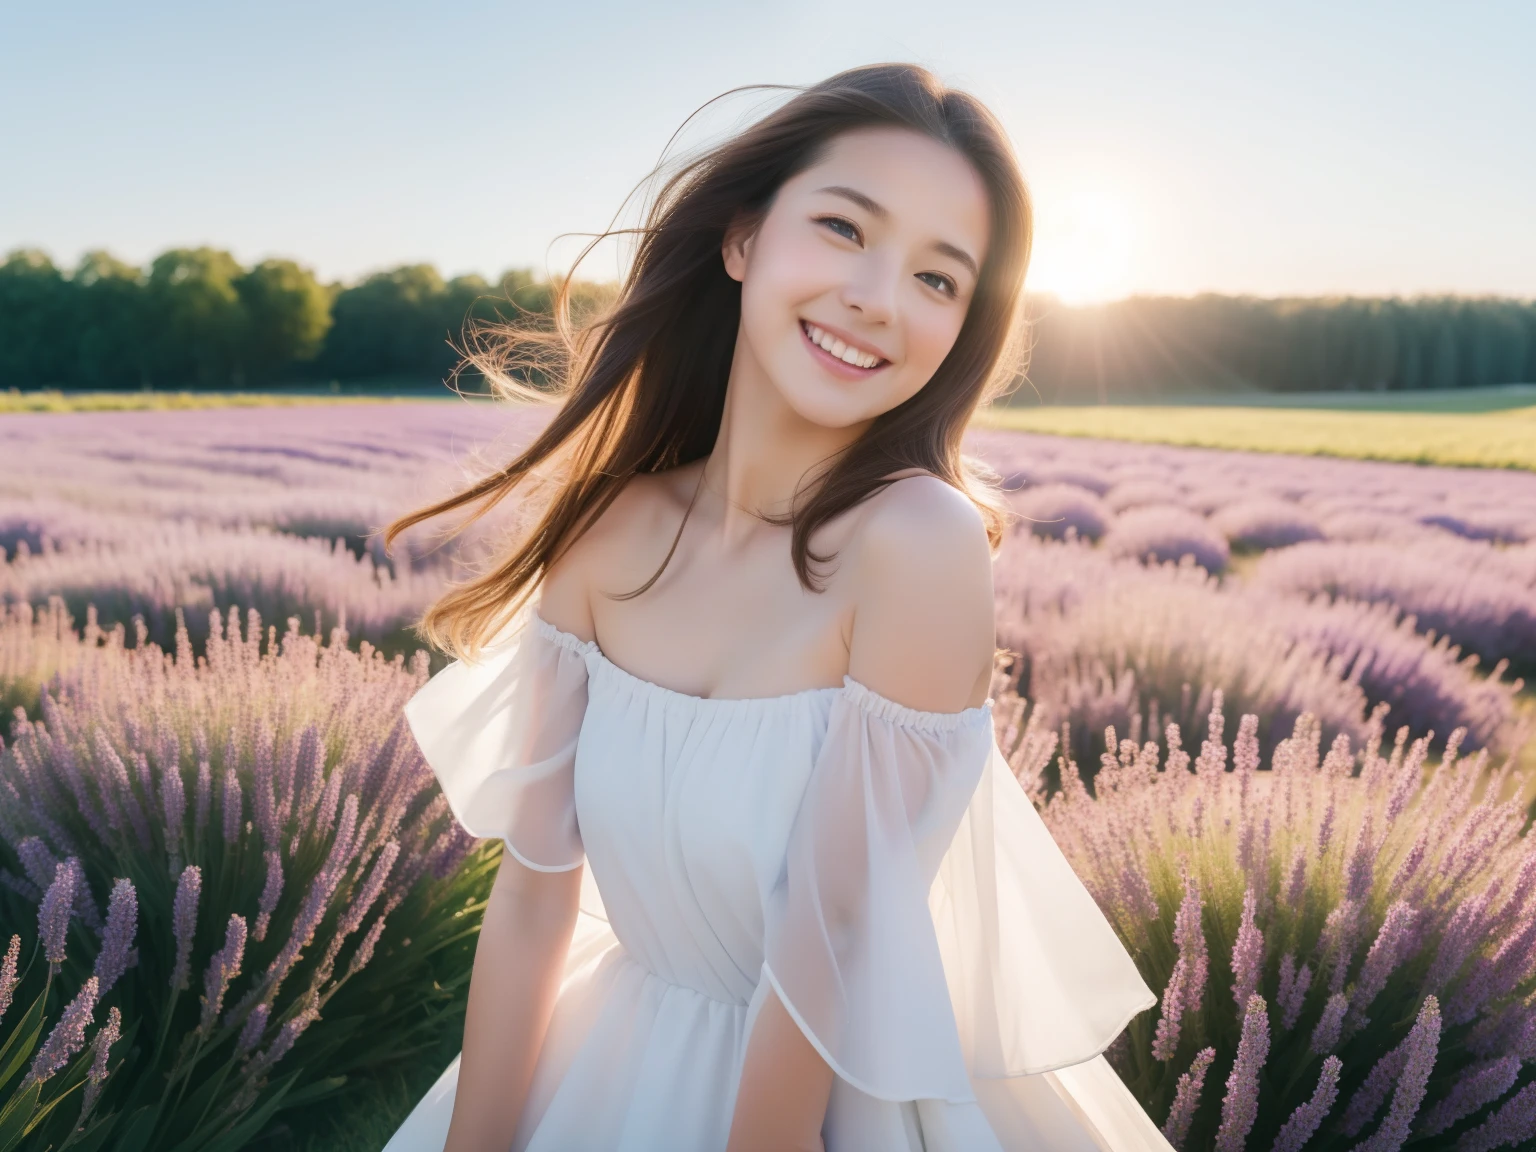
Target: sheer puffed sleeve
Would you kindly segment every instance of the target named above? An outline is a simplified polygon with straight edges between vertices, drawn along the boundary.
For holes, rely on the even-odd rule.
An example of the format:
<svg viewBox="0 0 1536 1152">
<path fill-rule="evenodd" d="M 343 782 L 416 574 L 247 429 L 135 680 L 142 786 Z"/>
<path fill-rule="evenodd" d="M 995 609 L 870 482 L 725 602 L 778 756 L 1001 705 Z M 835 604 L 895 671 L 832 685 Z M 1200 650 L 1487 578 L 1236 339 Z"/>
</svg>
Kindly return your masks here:
<svg viewBox="0 0 1536 1152">
<path fill-rule="evenodd" d="M 474 664 L 456 660 L 432 677 L 405 705 L 405 715 L 424 757 L 435 774 L 456 818 L 472 836 L 503 839 L 508 851 L 529 868 L 550 873 L 579 867 L 585 861 L 574 802 L 574 767 L 577 739 L 587 703 L 587 666 L 580 648 L 566 643 L 526 604 L 484 649 Z"/>
<path fill-rule="evenodd" d="M 1054 844 L 996 748 L 990 703 L 955 713 L 920 712 L 885 698 L 850 678 L 833 705 L 826 734 L 790 834 L 784 870 L 765 907 L 764 973 L 793 1019 L 838 1076 L 869 1096 L 885 1100 L 942 1099 L 957 1103 L 975 1100 L 971 1078 L 1009 1077 L 1045 1071 L 1097 1056 L 1135 1013 L 1156 1002 L 1107 922 Z"/>
</svg>

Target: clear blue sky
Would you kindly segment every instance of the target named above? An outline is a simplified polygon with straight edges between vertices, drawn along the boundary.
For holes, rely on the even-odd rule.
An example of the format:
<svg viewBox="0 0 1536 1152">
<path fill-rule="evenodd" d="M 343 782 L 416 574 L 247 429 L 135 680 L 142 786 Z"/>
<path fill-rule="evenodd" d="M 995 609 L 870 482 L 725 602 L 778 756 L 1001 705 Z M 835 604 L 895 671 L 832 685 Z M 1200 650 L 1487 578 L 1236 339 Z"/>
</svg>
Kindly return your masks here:
<svg viewBox="0 0 1536 1152">
<path fill-rule="evenodd" d="M 66 265 L 94 246 L 138 262 L 171 245 L 217 244 L 246 260 L 290 254 L 332 279 L 412 260 L 491 275 L 508 266 L 562 267 L 572 252 L 556 235 L 602 227 L 687 114 L 723 89 L 751 82 L 809 83 L 845 66 L 885 59 L 915 59 L 990 102 L 1010 129 L 1039 206 L 1037 285 L 1092 299 L 1131 292 L 1380 293 L 1452 292 L 1536 295 L 1536 1 L 1127 3 L 954 0 L 777 0 L 762 2 L 367 3 L 121 3 L 0 0 L 0 250 L 38 245 Z M 747 111 L 740 102 L 706 129 Z"/>
</svg>

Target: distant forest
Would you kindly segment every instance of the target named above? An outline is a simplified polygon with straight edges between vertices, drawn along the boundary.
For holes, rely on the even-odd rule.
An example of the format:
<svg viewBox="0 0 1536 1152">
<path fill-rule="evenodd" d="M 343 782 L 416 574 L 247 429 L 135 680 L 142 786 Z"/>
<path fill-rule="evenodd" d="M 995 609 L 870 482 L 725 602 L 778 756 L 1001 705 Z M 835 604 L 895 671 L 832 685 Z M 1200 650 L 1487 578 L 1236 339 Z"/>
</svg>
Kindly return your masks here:
<svg viewBox="0 0 1536 1152">
<path fill-rule="evenodd" d="M 552 288 L 526 271 L 510 271 L 493 284 L 476 275 L 444 279 L 431 265 L 410 265 L 376 273 L 351 285 L 320 283 L 310 270 L 292 260 L 268 260 L 247 268 L 221 249 L 168 250 L 143 269 L 94 251 L 69 271 L 34 249 L 11 252 L 0 266 L 0 388 L 144 389 L 270 387 L 309 381 L 440 381 L 458 362 L 453 346 L 468 319 L 549 312 Z M 1029 299 L 1031 352 L 1027 377 L 1013 394 L 1015 402 L 1087 402 L 1240 391 L 1399 390 L 1444 389 L 1536 381 L 1536 302 L 1494 298 L 1264 298 L 1205 295 L 1193 297 L 1135 297 L 1104 305 L 1066 306 L 1047 296 Z M 611 297 L 612 285 L 579 285 L 583 303 L 592 307 Z"/>
</svg>

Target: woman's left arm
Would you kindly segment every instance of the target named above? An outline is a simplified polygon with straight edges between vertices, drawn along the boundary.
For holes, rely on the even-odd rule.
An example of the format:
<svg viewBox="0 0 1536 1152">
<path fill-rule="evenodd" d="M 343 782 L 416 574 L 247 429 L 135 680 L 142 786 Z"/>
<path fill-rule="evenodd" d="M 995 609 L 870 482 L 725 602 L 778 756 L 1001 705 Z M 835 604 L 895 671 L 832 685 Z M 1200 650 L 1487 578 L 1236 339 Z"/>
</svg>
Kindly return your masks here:
<svg viewBox="0 0 1536 1152">
<path fill-rule="evenodd" d="M 857 682 L 900 704 L 923 711 L 955 712 L 984 703 L 990 682 L 995 641 L 990 550 L 981 516 L 967 497 L 936 478 L 921 476 L 896 482 L 875 498 L 863 524 L 843 556 L 853 604 L 849 673 Z M 835 1073 L 799 1028 L 776 994 L 770 994 L 758 1014 L 745 1054 L 727 1152 L 823 1152 L 821 1129 Z"/>
</svg>

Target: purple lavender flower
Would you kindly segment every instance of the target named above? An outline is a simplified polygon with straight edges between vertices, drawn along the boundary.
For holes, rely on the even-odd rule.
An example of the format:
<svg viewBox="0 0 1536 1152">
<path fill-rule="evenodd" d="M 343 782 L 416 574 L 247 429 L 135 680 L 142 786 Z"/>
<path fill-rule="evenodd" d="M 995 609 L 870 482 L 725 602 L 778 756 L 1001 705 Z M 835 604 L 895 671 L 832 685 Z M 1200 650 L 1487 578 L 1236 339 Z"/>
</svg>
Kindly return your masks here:
<svg viewBox="0 0 1536 1152">
<path fill-rule="evenodd" d="M 1317 953 L 1319 973 L 1326 967 L 1329 972 L 1329 988 L 1332 993 L 1342 990 L 1351 960 L 1361 914 L 1361 906 L 1347 899 L 1330 911 L 1319 940 Z"/>
<path fill-rule="evenodd" d="M 181 836 L 185 819 L 185 791 L 178 764 L 173 763 L 168 765 L 162 776 L 161 796 L 164 820 L 164 829 L 167 853 L 173 861 L 179 862 L 181 847 Z"/>
<path fill-rule="evenodd" d="M 1323 1013 L 1313 1031 L 1310 1043 L 1312 1051 L 1320 1055 L 1325 1055 L 1333 1051 L 1340 1041 L 1343 1021 L 1348 1007 L 1348 1000 L 1342 992 L 1333 992 L 1325 1005 Z"/>
<path fill-rule="evenodd" d="M 16 845 L 16 852 L 27 878 L 41 891 L 46 891 L 52 884 L 59 862 L 38 836 L 27 836 Z"/>
<path fill-rule="evenodd" d="M 247 932 L 245 918 L 233 913 L 228 922 L 224 946 L 211 957 L 204 977 L 204 996 L 199 1028 L 205 1035 L 210 1032 L 221 1008 L 226 993 L 231 982 L 240 973 Z"/>
<path fill-rule="evenodd" d="M 183 989 L 188 988 L 190 972 L 190 958 L 193 944 L 201 886 L 201 871 L 197 865 L 188 865 L 182 872 L 178 881 L 173 903 L 173 924 L 176 943 L 176 959 L 170 981 L 172 988 Z"/>
<path fill-rule="evenodd" d="M 270 1005 L 261 1001 L 253 1007 L 243 1026 L 237 1042 L 236 1054 L 245 1054 L 255 1049 L 262 1039 L 270 1013 Z M 226 1019 L 226 1026 L 233 1021 Z"/>
<path fill-rule="evenodd" d="M 258 987 L 252 990 L 253 995 L 259 991 L 268 1002 L 274 999 L 282 983 L 298 961 L 304 949 L 310 946 L 323 919 L 340 880 L 340 873 L 323 868 L 315 877 L 293 922 L 289 938 L 280 952 L 271 962 Z M 349 807 L 355 816 L 355 802 Z M 349 801 L 355 801 L 355 796 L 348 796 Z"/>
<path fill-rule="evenodd" d="M 83 867 L 78 857 L 72 855 L 65 860 L 66 866 L 70 868 L 73 874 L 73 898 L 72 912 L 89 930 L 99 933 L 103 927 L 100 912 L 86 879 Z"/>
<path fill-rule="evenodd" d="M 242 818 L 242 792 L 237 773 L 233 767 L 225 769 L 223 791 L 222 820 L 222 833 L 224 842 L 230 846 L 239 842 Z"/>
<path fill-rule="evenodd" d="M 259 730 L 256 742 L 251 787 L 256 824 L 268 849 L 280 849 L 281 833 L 277 820 L 274 774 L 275 770 L 273 742 L 270 730 L 264 727 Z"/>
<path fill-rule="evenodd" d="M 82 1105 L 82 1118 L 90 1113 L 99 1097 L 102 1085 L 109 1075 L 108 1063 L 111 1049 L 121 1035 L 121 1014 L 117 1006 L 109 1008 L 108 1020 L 98 1031 L 93 1041 L 93 1061 L 89 1072 Z"/>
<path fill-rule="evenodd" d="M 1484 890 L 1457 906 L 1442 933 L 1436 955 L 1424 977 L 1422 987 L 1425 992 L 1437 993 L 1454 978 L 1482 939 L 1482 922 L 1489 903 L 1488 893 Z"/>
<path fill-rule="evenodd" d="M 1464 1134 L 1456 1143 L 1456 1152 L 1486 1152 L 1510 1145 L 1519 1145 L 1536 1136 L 1536 1083 L 1529 1083 L 1502 1105 L 1487 1121 Z"/>
<path fill-rule="evenodd" d="M 23 1082 L 23 1086 L 44 1082 L 64 1067 L 68 1060 L 84 1046 L 86 1030 L 93 1021 L 98 994 L 96 977 L 91 977 L 85 983 L 77 995 L 66 1008 L 45 1042 L 39 1049 Z"/>
<path fill-rule="evenodd" d="M 1183 988 L 1185 1010 L 1192 1013 L 1200 1010 L 1208 971 L 1208 951 L 1201 924 L 1201 899 L 1198 884 L 1187 865 L 1184 870 L 1184 893 L 1179 910 L 1176 914 L 1174 936 L 1180 951 L 1180 958 L 1187 960 Z"/>
<path fill-rule="evenodd" d="M 1356 1031 L 1368 1022 L 1365 1010 L 1384 987 L 1389 977 L 1405 956 L 1410 930 L 1416 915 L 1415 910 L 1404 901 L 1398 900 L 1391 905 L 1363 964 L 1350 1000 L 1350 1011 L 1346 1020 L 1345 1035 Z"/>
<path fill-rule="evenodd" d="M 1452 1087 L 1449 1093 L 1425 1113 L 1416 1128 L 1417 1133 L 1426 1136 L 1437 1135 L 1502 1096 L 1513 1086 L 1519 1075 L 1521 1064 L 1520 1057 L 1509 1055 L 1467 1067 Z"/>
<path fill-rule="evenodd" d="M 38 922 L 39 936 L 43 942 L 46 957 L 55 973 L 66 958 L 66 935 L 74 897 L 75 870 L 63 862 L 56 865 L 54 877 L 39 907 Z"/>
<path fill-rule="evenodd" d="M 1300 907 L 1304 898 L 1307 873 L 1307 861 L 1304 847 L 1298 844 L 1293 853 L 1286 886 L 1286 899 L 1289 906 Z"/>
<path fill-rule="evenodd" d="M 317 996 L 311 995 L 304 1000 L 301 1010 L 284 1022 L 272 1043 L 254 1062 L 252 1074 L 256 1075 L 269 1070 L 288 1053 L 309 1025 L 320 1018 Z"/>
<path fill-rule="evenodd" d="M 347 969 L 346 978 L 350 977 L 367 966 L 371 960 L 386 923 L 385 914 L 379 914 L 357 947 Z"/>
<path fill-rule="evenodd" d="M 391 840 L 380 849 L 366 880 L 354 896 L 339 923 L 338 932 L 343 937 L 357 931 L 382 890 L 400 852 L 399 842 Z"/>
<path fill-rule="evenodd" d="M 205 835 L 210 816 L 212 786 L 211 767 L 206 757 L 198 761 L 198 768 L 194 807 L 194 835 L 200 840 Z"/>
<path fill-rule="evenodd" d="M 1373 838 L 1373 813 L 1368 810 L 1357 834 L 1352 852 L 1346 866 L 1346 900 L 1358 904 L 1363 903 L 1371 889 L 1373 878 L 1374 861 L 1378 850 Z"/>
<path fill-rule="evenodd" d="M 1288 1031 L 1294 1028 L 1302 1010 L 1312 975 L 1310 967 L 1304 962 L 1298 970 L 1295 964 L 1294 953 L 1288 952 L 1282 957 L 1279 976 L 1278 1005 L 1282 1010 L 1281 1026 Z"/>
<path fill-rule="evenodd" d="M 1406 1040 L 1407 1054 L 1404 1069 L 1398 1078 L 1387 1116 L 1373 1136 L 1361 1146 L 1362 1152 L 1397 1152 L 1408 1139 L 1410 1125 L 1422 1103 L 1437 1055 L 1441 1026 L 1439 1006 L 1435 997 L 1428 995 Z"/>
<path fill-rule="evenodd" d="M 1311 1098 L 1296 1108 L 1277 1134 L 1270 1152 L 1299 1152 L 1317 1130 L 1337 1099 L 1339 1074 L 1343 1065 L 1338 1056 L 1328 1055 L 1322 1064 L 1318 1083 Z"/>
<path fill-rule="evenodd" d="M 1230 961 L 1234 977 L 1233 994 L 1240 1011 L 1244 1011 L 1259 983 L 1263 958 L 1264 938 L 1255 923 L 1256 898 L 1254 890 L 1250 885 L 1245 891 L 1242 918 Z"/>
<path fill-rule="evenodd" d="M 1505 996 L 1531 974 L 1532 958 L 1536 953 L 1536 913 L 1531 913 L 1504 938 L 1500 941 L 1491 957 L 1478 957 L 1471 974 L 1459 990 L 1452 997 L 1446 1014 L 1452 1024 L 1461 1024 L 1473 1019 L 1485 1004 Z"/>
<path fill-rule="evenodd" d="M 1185 999 L 1184 986 L 1187 963 L 1182 955 L 1176 962 L 1163 992 L 1161 1003 L 1161 1013 L 1152 1047 L 1152 1056 L 1161 1061 L 1171 1060 L 1177 1048 Z"/>
<path fill-rule="evenodd" d="M 275 910 L 283 888 L 283 874 L 280 851 L 269 849 L 264 852 L 266 867 L 265 881 L 258 905 L 258 915 L 254 932 L 254 939 L 259 942 L 265 940 L 272 915 Z"/>
<path fill-rule="evenodd" d="M 131 881 L 125 878 L 115 880 L 109 902 L 102 946 L 95 963 L 94 973 L 99 982 L 99 993 L 104 996 L 136 961 L 137 953 L 133 946 L 137 925 L 137 892 Z"/>
<path fill-rule="evenodd" d="M 15 988 L 19 981 L 17 973 L 19 960 L 20 936 L 13 933 L 3 960 L 0 960 L 0 1020 L 4 1015 L 11 1003 Z"/>
<path fill-rule="evenodd" d="M 1221 1119 L 1215 1142 L 1215 1152 L 1243 1152 L 1248 1134 L 1257 1118 L 1258 1106 L 1259 1074 L 1268 1056 L 1270 1042 L 1266 1004 L 1262 996 L 1254 994 L 1245 1007 L 1241 1037 L 1235 1062 L 1227 1081 L 1221 1112 Z"/>
<path fill-rule="evenodd" d="M 1196 1054 L 1188 1071 L 1181 1075 L 1177 1083 L 1175 1099 L 1162 1129 L 1164 1135 L 1175 1149 L 1182 1149 L 1198 1104 L 1205 1077 L 1215 1057 L 1215 1048 L 1207 1047 Z"/>
<path fill-rule="evenodd" d="M 1389 1093 L 1406 1067 L 1409 1053 L 1409 1040 L 1406 1036 L 1400 1043 L 1380 1057 L 1349 1100 L 1340 1127 L 1345 1136 L 1355 1136 L 1379 1112 Z"/>
</svg>

